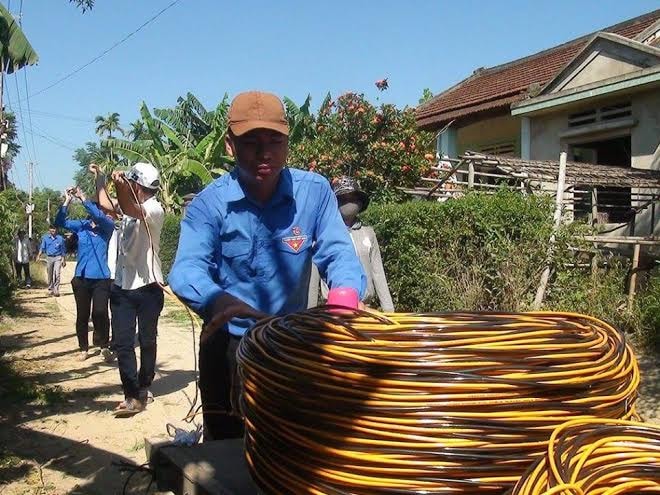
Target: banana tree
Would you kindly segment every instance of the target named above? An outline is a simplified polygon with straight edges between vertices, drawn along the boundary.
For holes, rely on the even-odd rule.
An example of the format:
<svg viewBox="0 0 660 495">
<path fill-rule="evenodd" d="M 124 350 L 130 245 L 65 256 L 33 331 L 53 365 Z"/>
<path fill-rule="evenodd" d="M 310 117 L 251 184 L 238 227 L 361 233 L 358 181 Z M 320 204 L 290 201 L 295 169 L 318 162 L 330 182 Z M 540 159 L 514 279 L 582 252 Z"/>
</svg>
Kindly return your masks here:
<svg viewBox="0 0 660 495">
<path fill-rule="evenodd" d="M 215 126 L 209 133 L 199 140 L 193 137 L 189 129 L 184 135 L 162 120 L 155 118 L 143 101 L 140 111 L 142 120 L 146 126 L 145 134 L 146 138 L 133 141 L 114 139 L 104 141 L 117 153 L 132 162 L 146 161 L 158 168 L 161 176 L 161 198 L 166 209 L 170 211 L 178 210 L 183 201 L 177 190 L 177 185 L 181 179 L 192 176 L 196 177 L 205 185 L 209 184 L 214 178 L 226 172 L 233 160 L 224 154 L 224 135 L 227 126 Z"/>
<path fill-rule="evenodd" d="M 0 6 L 0 149 L 2 146 L 2 142 L 8 130 L 8 123 L 3 115 L 3 97 L 5 73 L 10 74 L 29 65 L 35 65 L 38 61 L 38 55 L 31 45 L 11 14 L 1 3 Z M 4 163 L 0 175 L 0 191 L 6 188 L 4 169 Z"/>
<path fill-rule="evenodd" d="M 311 99 L 311 95 L 308 95 L 305 101 L 300 107 L 288 97 L 284 97 L 284 102 L 289 128 L 289 141 L 290 145 L 294 145 L 306 138 L 313 139 L 315 135 L 314 125 L 315 121 L 314 116 L 310 111 Z"/>
</svg>

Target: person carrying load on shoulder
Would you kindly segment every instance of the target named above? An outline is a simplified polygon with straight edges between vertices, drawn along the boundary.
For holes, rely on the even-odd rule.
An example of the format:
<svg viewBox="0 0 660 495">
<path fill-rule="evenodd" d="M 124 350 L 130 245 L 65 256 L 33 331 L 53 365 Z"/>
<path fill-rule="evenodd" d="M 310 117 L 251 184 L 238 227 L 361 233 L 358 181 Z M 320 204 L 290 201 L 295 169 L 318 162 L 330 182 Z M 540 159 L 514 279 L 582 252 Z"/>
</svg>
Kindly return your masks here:
<svg viewBox="0 0 660 495">
<path fill-rule="evenodd" d="M 288 167 L 288 125 L 282 101 L 273 94 L 253 91 L 236 95 L 229 110 L 229 130 L 226 140 L 227 152 L 237 160 L 234 169 L 218 179 L 197 195 L 187 208 L 182 224 L 177 256 L 169 276 L 170 286 L 177 295 L 204 319 L 205 324 L 200 341 L 200 383 L 206 440 L 243 436 L 243 426 L 237 407 L 238 382 L 236 372 L 236 351 L 242 335 L 259 319 L 306 309 L 312 260 L 332 288 L 349 288 L 362 298 L 366 288 L 366 278 L 339 212 L 336 199 L 328 181 L 321 175 Z"/>
</svg>

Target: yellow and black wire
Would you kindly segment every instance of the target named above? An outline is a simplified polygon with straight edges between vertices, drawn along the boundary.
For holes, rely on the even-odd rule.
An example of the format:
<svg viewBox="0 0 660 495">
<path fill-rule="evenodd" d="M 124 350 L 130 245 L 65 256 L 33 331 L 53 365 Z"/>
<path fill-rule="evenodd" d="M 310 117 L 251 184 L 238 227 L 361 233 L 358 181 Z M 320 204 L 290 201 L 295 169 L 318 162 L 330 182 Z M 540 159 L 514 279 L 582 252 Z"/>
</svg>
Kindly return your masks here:
<svg viewBox="0 0 660 495">
<path fill-rule="evenodd" d="M 264 320 L 246 334 L 239 349 L 239 370 L 244 386 L 242 404 L 246 426 L 246 456 L 253 476 L 266 493 L 317 494 L 433 493 L 438 494 L 504 493 L 545 450 L 552 430 L 567 420 L 594 418 L 636 419 L 634 406 L 639 380 L 639 370 L 633 352 L 620 333 L 606 323 L 590 317 L 567 313 L 474 313 L 377 315 L 372 313 L 332 313 L 326 308 Z"/>
<path fill-rule="evenodd" d="M 608 495 L 650 493 L 660 493 L 660 427 L 637 422 L 607 419 L 579 419 L 565 423 L 555 430 L 551 436 L 546 454 L 533 464 L 513 489 L 512 495 Z"/>
</svg>

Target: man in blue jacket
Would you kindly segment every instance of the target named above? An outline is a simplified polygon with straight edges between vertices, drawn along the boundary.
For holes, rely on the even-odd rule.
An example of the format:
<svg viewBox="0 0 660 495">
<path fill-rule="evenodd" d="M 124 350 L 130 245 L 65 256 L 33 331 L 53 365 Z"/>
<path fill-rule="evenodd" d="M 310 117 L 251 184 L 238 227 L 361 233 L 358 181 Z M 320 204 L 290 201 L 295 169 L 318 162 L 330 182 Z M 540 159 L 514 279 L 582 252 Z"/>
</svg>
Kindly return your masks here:
<svg viewBox="0 0 660 495">
<path fill-rule="evenodd" d="M 60 297 L 60 278 L 61 268 L 66 266 L 65 254 L 66 254 L 64 238 L 58 233 L 55 225 L 50 225 L 47 234 L 43 236 L 37 256 L 35 260 L 40 261 L 42 253 L 46 255 L 47 268 L 48 290 L 49 295 Z"/>
<path fill-rule="evenodd" d="M 96 204 L 88 200 L 80 188 L 71 187 L 67 190 L 65 202 L 58 210 L 54 224 L 76 233 L 78 238 L 77 259 L 75 275 L 71 282 L 77 309 L 76 330 L 82 360 L 87 359 L 89 347 L 88 334 L 88 321 L 91 313 L 94 328 L 93 344 L 99 347 L 106 361 L 112 360 L 113 356 L 109 348 L 109 324 L 108 303 L 110 291 L 110 272 L 108 266 L 108 243 L 114 231 L 114 224 L 111 218 L 103 213 Z M 74 197 L 80 199 L 89 216 L 84 220 L 71 220 L 67 218 L 68 206 Z"/>
<path fill-rule="evenodd" d="M 238 383 L 236 372 L 236 351 L 242 335 L 259 319 L 269 315 L 284 314 L 306 309 L 312 260 L 316 264 L 330 288 L 349 287 L 364 295 L 366 279 L 338 209 L 336 199 L 327 180 L 320 175 L 286 167 L 288 148 L 288 127 L 283 105 L 276 95 L 259 92 L 249 92 L 237 95 L 230 106 L 227 150 L 236 160 L 236 168 L 207 187 L 188 206 L 182 223 L 178 251 L 169 279 L 172 290 L 205 319 L 200 345 L 200 387 L 204 414 L 205 440 L 243 436 L 242 424 L 236 406 Z"/>
</svg>

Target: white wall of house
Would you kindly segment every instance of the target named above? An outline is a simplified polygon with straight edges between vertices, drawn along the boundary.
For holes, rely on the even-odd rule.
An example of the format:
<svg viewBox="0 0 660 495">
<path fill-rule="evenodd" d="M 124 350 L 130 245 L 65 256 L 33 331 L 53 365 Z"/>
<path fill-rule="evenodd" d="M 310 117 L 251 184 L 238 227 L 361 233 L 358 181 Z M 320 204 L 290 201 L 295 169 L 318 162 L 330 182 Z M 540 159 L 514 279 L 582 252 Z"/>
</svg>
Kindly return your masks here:
<svg viewBox="0 0 660 495">
<path fill-rule="evenodd" d="M 660 91 L 658 90 L 640 94 L 632 99 L 632 109 L 633 117 L 637 120 L 637 124 L 631 131 L 632 163 L 633 167 L 643 169 L 660 170 Z"/>
<path fill-rule="evenodd" d="M 568 151 L 570 144 L 579 141 L 607 139 L 612 137 L 629 134 L 631 138 L 631 164 L 632 168 L 660 170 L 660 91 L 649 91 L 630 95 L 626 98 L 621 96 L 607 100 L 603 100 L 580 107 L 572 107 L 561 112 L 531 117 L 531 136 L 530 153 L 531 159 L 544 160 L 557 160 L 561 151 Z M 560 137 L 570 130 L 574 131 L 578 128 L 569 128 L 568 115 L 594 107 L 601 107 L 626 100 L 631 102 L 631 116 L 627 119 L 635 124 L 631 126 L 613 130 L 598 131 L 596 126 L 591 127 L 595 131 L 576 136 Z M 636 217 L 636 235 L 660 235 L 660 206 L 656 206 L 653 233 L 651 229 L 652 215 L 649 209 Z M 627 235 L 628 231 L 623 230 L 612 232 L 612 235 Z M 654 191 L 660 195 L 660 190 Z"/>
<path fill-rule="evenodd" d="M 555 113 L 540 115 L 531 117 L 531 136 L 530 155 L 531 159 L 544 160 L 557 160 L 561 151 L 567 151 L 571 142 L 590 139 L 594 140 L 605 139 L 618 135 L 631 134 L 631 163 L 633 168 L 660 170 L 660 91 L 650 91 L 627 96 L 620 96 L 613 98 L 585 104 Z M 635 121 L 633 125 L 614 130 L 599 131 L 597 126 L 585 127 L 585 133 L 567 137 L 561 136 L 570 130 L 578 133 L 580 128 L 569 128 L 568 115 L 596 107 L 601 107 L 630 100 L 632 116 L 627 119 Z"/>
</svg>

